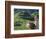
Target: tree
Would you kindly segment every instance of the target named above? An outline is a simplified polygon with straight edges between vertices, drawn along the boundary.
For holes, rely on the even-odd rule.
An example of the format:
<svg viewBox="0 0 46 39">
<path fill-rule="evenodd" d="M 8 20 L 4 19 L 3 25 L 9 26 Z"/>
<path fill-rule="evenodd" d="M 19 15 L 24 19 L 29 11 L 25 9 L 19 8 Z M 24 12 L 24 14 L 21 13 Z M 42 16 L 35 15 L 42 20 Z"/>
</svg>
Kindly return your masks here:
<svg viewBox="0 0 46 39">
<path fill-rule="evenodd" d="M 36 11 L 36 13 L 32 13 L 32 17 L 33 17 L 37 16 L 39 19 L 39 15 Z"/>
</svg>

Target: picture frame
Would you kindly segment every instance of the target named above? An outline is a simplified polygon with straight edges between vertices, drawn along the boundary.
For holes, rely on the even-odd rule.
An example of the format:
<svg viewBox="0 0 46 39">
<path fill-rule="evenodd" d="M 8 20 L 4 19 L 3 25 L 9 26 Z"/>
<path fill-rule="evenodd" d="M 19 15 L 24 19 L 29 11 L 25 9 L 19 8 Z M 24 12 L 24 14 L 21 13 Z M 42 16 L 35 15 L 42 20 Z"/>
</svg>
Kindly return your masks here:
<svg viewBox="0 0 46 39">
<path fill-rule="evenodd" d="M 45 4 L 44 3 L 35 3 L 35 2 L 18 2 L 18 1 L 5 1 L 5 38 L 18 38 L 18 37 L 34 37 L 34 36 L 44 36 L 45 35 Z M 13 31 L 13 28 L 12 28 L 14 25 L 13 25 L 13 20 L 12 20 L 13 18 L 11 19 L 11 17 L 13 17 L 13 13 L 12 12 L 14 12 L 12 11 L 12 7 L 11 7 L 13 5 L 14 8 L 16 9 L 14 6 L 16 5 L 18 5 L 18 6 L 16 6 L 18 8 L 19 7 L 19 10 L 22 7 L 22 8 L 25 7 L 24 9 L 26 8 L 26 6 L 28 6 L 27 8 L 31 9 L 28 7 L 34 6 L 37 7 L 37 8 L 35 8 L 33 7 L 33 9 L 37 9 L 38 8 L 39 9 L 38 7 L 41 7 L 41 11 L 39 10 L 40 13 L 41 13 L 41 15 L 39 14 L 41 16 L 41 19 L 40 19 L 41 21 L 39 21 L 40 26 L 43 26 L 40 28 L 41 30 L 39 33 L 38 31 L 34 31 L 32 30 L 31 32 L 30 31 L 27 31 L 25 30 L 24 32 L 22 29 L 21 31 L 17 31 L 17 32 L 13 33 L 14 31 Z M 22 11 L 23 9 L 21 9 Z M 35 34 L 34 32 L 36 32 Z M 11 32 L 12 32 L 12 35 Z M 43 21 L 41 22 L 41 21 Z M 18 32 L 20 32 L 18 33 Z M 12 13 L 12 14 L 11 13 Z M 40 17 L 39 18 L 40 18 Z M 12 22 L 11 21 L 12 21 Z M 40 23 L 41 23 L 41 24 Z M 11 27 L 12 26 L 12 27 Z M 28 32 L 28 33 L 27 33 Z"/>
</svg>

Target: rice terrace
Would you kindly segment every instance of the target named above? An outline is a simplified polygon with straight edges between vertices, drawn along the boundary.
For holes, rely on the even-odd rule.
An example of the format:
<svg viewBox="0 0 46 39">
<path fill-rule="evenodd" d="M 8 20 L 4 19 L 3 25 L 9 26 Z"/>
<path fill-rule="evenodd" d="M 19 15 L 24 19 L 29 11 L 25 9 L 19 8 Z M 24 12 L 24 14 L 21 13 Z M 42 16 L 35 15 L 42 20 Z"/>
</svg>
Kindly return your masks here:
<svg viewBox="0 0 46 39">
<path fill-rule="evenodd" d="M 14 12 L 14 30 L 24 30 L 35 29 L 39 29 L 39 10 L 37 9 L 16 9 L 15 7 Z"/>
</svg>

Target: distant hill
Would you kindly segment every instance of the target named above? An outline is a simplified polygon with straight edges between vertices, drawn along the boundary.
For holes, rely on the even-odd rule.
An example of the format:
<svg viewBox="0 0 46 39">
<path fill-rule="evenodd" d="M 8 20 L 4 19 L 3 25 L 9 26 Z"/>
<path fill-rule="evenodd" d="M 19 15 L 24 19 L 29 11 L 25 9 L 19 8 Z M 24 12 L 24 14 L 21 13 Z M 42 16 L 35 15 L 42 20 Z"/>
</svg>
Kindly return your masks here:
<svg viewBox="0 0 46 39">
<path fill-rule="evenodd" d="M 37 9 L 14 9 L 15 13 L 21 12 L 22 13 L 30 13 L 31 14 L 35 12 L 39 12 L 39 10 Z"/>
</svg>

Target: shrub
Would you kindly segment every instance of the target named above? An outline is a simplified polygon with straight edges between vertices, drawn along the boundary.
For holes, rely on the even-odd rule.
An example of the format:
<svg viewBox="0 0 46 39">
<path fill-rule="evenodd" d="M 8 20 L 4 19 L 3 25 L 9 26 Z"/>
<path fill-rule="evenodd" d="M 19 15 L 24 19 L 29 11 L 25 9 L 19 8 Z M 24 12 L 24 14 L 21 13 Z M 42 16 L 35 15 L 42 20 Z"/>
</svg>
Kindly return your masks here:
<svg viewBox="0 0 46 39">
<path fill-rule="evenodd" d="M 31 23 L 30 22 L 30 27 L 31 29 L 35 29 L 35 24 Z"/>
<path fill-rule="evenodd" d="M 15 22 L 14 25 L 15 26 L 21 26 L 22 23 L 18 21 L 19 22 Z"/>
</svg>

